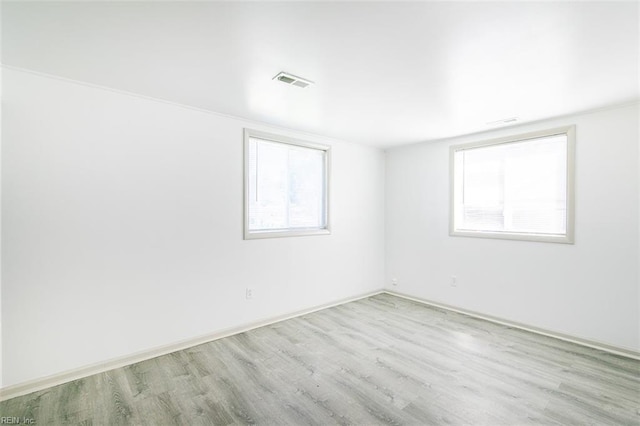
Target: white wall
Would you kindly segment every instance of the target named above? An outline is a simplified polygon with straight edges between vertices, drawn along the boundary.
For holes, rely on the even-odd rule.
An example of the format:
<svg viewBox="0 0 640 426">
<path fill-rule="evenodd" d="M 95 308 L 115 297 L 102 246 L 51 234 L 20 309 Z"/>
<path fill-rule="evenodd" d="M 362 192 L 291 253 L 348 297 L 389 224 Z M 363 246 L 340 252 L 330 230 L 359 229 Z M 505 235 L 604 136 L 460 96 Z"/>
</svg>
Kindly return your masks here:
<svg viewBox="0 0 640 426">
<path fill-rule="evenodd" d="M 3 69 L 2 214 L 2 275 L 3 387 L 210 333 L 372 291 L 383 286 L 386 232 L 386 282 L 399 278 L 398 292 L 637 351 L 640 347 L 639 312 L 640 190 L 637 105 L 554 120 L 486 134 L 392 149 L 384 156 L 377 149 L 306 135 L 134 96 L 9 69 Z M 569 124 L 577 124 L 576 245 L 448 237 L 448 145 Z M 332 235 L 248 241 L 242 240 L 242 127 L 281 133 L 333 145 Z M 247 301 L 244 296 L 248 284 L 256 288 L 255 300 Z M 458 276 L 458 287 L 449 287 L 450 275 Z"/>
<path fill-rule="evenodd" d="M 2 84 L 0 84 L 0 236 L 2 235 L 2 166 L 2 118 L 2 104 L 1 100 L 3 99 L 2 92 Z M 2 262 L 0 261 L 0 387 L 3 382 L 3 369 L 1 368 L 2 364 L 2 340 L 3 342 L 2 335 Z M 2 242 L 0 237 L 0 260 L 2 259 Z M 2 80 L 2 67 L 0 67 L 0 83 Z M 0 4 L 0 11 L 2 6 Z"/>
<path fill-rule="evenodd" d="M 277 133 L 274 128 L 161 102 L 5 68 L 2 76 L 4 85 L 2 174 L 3 266 L 2 309 L 4 386 L 11 385 L 255 321 L 374 291 L 384 286 L 384 154 L 378 149 L 284 131 L 280 133 L 332 145 L 332 235 L 244 241 L 242 237 L 243 126 Z M 245 287 L 255 286 L 255 299 L 245 300 Z"/>
<path fill-rule="evenodd" d="M 639 245 L 639 110 L 637 105 L 552 120 L 484 134 L 394 149 L 387 152 L 386 185 L 386 284 L 395 277 L 400 284 L 392 289 L 417 297 L 577 337 L 636 351 L 640 350 Z M 576 123 L 576 236 L 574 245 L 456 237 L 448 236 L 449 194 L 448 147 L 453 144 L 482 140 Z M 451 275 L 457 276 L 458 287 L 449 286 Z"/>
</svg>

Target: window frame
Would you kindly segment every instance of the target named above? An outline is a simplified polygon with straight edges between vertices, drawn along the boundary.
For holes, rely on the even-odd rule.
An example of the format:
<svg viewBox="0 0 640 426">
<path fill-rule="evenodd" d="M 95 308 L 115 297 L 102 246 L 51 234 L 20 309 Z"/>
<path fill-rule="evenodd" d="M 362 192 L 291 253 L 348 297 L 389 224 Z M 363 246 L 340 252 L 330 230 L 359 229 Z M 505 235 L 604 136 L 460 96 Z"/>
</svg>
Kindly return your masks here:
<svg viewBox="0 0 640 426">
<path fill-rule="evenodd" d="M 244 189 L 244 240 L 270 238 L 289 237 L 323 235 L 327 235 L 331 234 L 330 220 L 330 198 L 331 176 L 331 146 L 314 143 L 299 139 L 265 132 L 246 128 L 244 130 L 244 173 L 243 171 Z M 249 199 L 250 189 L 249 175 L 250 171 L 250 160 L 249 156 L 250 142 L 251 138 L 259 139 L 275 143 L 319 150 L 324 152 L 324 195 L 325 199 L 324 208 L 325 226 L 322 228 L 292 228 L 273 230 L 250 230 L 249 225 L 249 213 L 250 203 Z"/>
<path fill-rule="evenodd" d="M 514 240 L 574 244 L 575 238 L 575 124 L 556 128 L 537 131 L 488 140 L 450 146 L 449 152 L 450 196 L 449 219 L 449 236 L 456 236 Z M 556 135 L 567 135 L 567 148 L 566 159 L 567 163 L 566 190 L 566 231 L 564 235 L 559 235 L 516 232 L 507 232 L 472 230 L 456 230 L 456 183 L 455 154 L 460 151 L 476 148 L 522 142 L 533 139 L 541 138 Z"/>
</svg>

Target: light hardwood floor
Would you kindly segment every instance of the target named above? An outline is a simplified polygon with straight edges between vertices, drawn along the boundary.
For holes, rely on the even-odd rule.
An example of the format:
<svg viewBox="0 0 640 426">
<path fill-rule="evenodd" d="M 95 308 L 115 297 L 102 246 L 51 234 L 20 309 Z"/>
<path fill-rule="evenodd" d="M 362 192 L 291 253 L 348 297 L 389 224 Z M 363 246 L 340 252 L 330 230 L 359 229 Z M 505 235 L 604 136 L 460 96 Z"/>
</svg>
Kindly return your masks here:
<svg viewBox="0 0 640 426">
<path fill-rule="evenodd" d="M 330 424 L 390 424 L 433 425 L 447 424 L 510 425 L 541 424 L 582 425 L 640 425 L 640 362 L 615 355 L 431 307 L 386 294 L 381 294 L 100 374 L 0 403 L 0 415 L 35 419 L 38 425 L 78 424 L 83 425 L 207 425 L 246 424 L 283 425 Z"/>
</svg>

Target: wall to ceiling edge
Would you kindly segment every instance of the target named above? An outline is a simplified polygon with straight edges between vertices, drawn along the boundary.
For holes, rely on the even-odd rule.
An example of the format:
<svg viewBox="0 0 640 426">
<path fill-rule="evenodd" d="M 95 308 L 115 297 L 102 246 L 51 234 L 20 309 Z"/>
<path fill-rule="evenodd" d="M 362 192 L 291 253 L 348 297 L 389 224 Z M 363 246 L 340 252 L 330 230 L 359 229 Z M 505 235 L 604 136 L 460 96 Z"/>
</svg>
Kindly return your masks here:
<svg viewBox="0 0 640 426">
<path fill-rule="evenodd" d="M 388 150 L 386 165 L 386 284 L 389 288 L 411 296 L 545 330 L 640 353 L 640 316 L 639 267 L 640 249 L 639 107 L 636 103 L 599 111 L 553 119 L 488 133 L 414 145 Z M 576 124 L 576 236 L 574 245 L 448 236 L 449 206 L 449 145 L 482 140 L 572 124 Z M 457 276 L 457 287 L 450 286 L 451 276 Z M 392 278 L 398 279 L 398 286 L 390 286 Z"/>
<path fill-rule="evenodd" d="M 384 153 L 379 149 L 307 135 L 166 103 L 13 69 L 3 69 L 2 224 L 2 291 L 3 387 L 7 387 L 162 346 L 378 290 L 384 285 Z M 243 241 L 243 131 L 245 127 L 280 133 L 332 146 L 331 235 Z M 244 289 L 254 287 L 254 299 L 246 300 Z"/>
</svg>

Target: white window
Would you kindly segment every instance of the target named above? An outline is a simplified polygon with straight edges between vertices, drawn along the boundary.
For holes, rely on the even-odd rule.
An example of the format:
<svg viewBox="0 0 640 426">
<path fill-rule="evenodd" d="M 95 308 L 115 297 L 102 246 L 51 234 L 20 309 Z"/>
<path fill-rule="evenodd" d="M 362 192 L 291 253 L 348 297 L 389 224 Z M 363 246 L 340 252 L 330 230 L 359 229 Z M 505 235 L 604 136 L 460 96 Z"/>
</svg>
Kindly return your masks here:
<svg viewBox="0 0 640 426">
<path fill-rule="evenodd" d="M 245 129 L 244 135 L 245 153 L 245 239 L 306 235 L 329 234 L 329 220 L 328 213 L 330 148 L 276 135 Z"/>
<path fill-rule="evenodd" d="M 450 235 L 465 236 L 573 243 L 573 163 L 575 139 L 575 126 L 562 128 L 495 140 L 450 147 L 451 187 L 451 200 Z"/>
</svg>

